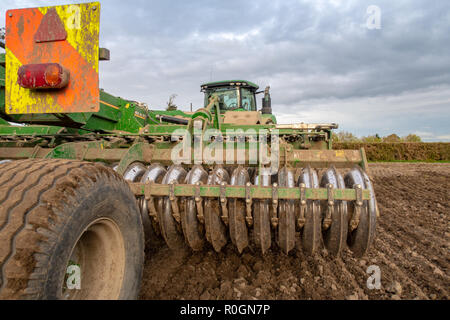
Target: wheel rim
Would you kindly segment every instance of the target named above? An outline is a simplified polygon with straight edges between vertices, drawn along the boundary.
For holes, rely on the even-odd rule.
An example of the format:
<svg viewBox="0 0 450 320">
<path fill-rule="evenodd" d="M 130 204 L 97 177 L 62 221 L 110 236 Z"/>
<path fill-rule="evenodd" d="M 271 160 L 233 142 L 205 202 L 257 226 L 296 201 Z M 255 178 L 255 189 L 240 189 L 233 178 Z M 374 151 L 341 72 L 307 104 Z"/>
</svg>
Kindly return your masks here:
<svg viewBox="0 0 450 320">
<path fill-rule="evenodd" d="M 85 230 L 79 238 L 72 251 L 71 256 L 66 266 L 74 265 L 78 265 L 80 273 L 80 289 L 71 289 L 67 288 L 67 274 L 64 279 L 62 290 L 62 295 L 63 299 L 74 300 L 111 299 L 118 299 L 120 295 L 125 269 L 125 249 L 123 237 L 117 224 L 111 220 L 106 218 L 100 218 L 91 223 Z"/>
</svg>

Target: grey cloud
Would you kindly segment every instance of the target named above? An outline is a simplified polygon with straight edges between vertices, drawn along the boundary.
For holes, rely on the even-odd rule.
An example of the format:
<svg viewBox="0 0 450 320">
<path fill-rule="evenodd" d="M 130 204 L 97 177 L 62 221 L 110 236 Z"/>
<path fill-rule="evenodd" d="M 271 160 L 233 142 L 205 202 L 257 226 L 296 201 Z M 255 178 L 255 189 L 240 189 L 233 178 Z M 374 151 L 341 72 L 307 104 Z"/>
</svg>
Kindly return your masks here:
<svg viewBox="0 0 450 320">
<path fill-rule="evenodd" d="M 162 108 L 172 92 L 178 94 L 176 102 L 186 110 L 192 101 L 197 108 L 203 101 L 198 86 L 205 81 L 232 78 L 242 78 L 257 82 L 260 86 L 271 85 L 274 109 L 283 121 L 339 121 L 342 129 L 363 135 L 385 132 L 431 132 L 433 139 L 449 140 L 450 102 L 450 3 L 446 1 L 371 1 L 290 1 L 206 1 L 127 1 L 110 0 L 102 1 L 101 44 L 111 50 L 112 61 L 101 64 L 101 85 L 109 92 L 132 99 L 144 101 L 154 108 Z M 381 8 L 381 30 L 369 30 L 365 27 L 367 7 L 374 4 Z M 1 10 L 24 6 L 48 5 L 46 1 L 19 1 L 5 0 L 0 5 Z M 55 3 L 77 3 L 81 1 L 55 1 Z M 397 101 L 398 107 L 391 100 Z"/>
</svg>

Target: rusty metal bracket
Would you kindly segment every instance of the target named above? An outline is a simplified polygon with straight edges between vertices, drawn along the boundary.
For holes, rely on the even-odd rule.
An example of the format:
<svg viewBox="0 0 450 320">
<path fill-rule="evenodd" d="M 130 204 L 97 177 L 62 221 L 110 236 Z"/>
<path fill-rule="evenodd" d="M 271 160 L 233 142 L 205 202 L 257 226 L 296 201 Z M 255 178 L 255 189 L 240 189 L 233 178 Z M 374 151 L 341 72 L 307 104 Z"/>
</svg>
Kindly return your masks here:
<svg viewBox="0 0 450 320">
<path fill-rule="evenodd" d="M 177 199 L 175 196 L 175 192 L 174 191 L 175 187 L 175 183 L 174 182 L 170 182 L 169 185 L 169 199 L 171 204 L 172 210 L 172 215 L 177 222 L 180 223 L 181 219 L 180 215 L 179 210 Z"/>
<path fill-rule="evenodd" d="M 220 185 L 220 202 L 222 210 L 222 217 L 221 215 L 222 220 L 227 227 L 229 222 L 228 215 L 227 203 L 226 190 L 226 182 L 222 182 Z"/>
<path fill-rule="evenodd" d="M 81 157 L 80 156 L 79 160 L 84 160 L 86 157 L 86 155 L 88 151 L 89 145 L 87 144 L 83 144 L 82 147 L 82 151 L 83 149 Z"/>
<path fill-rule="evenodd" d="M 154 199 L 153 197 L 149 197 L 149 200 L 148 198 L 147 203 L 149 215 L 153 220 L 153 221 L 158 222 L 157 213 L 155 206 Z"/>
<path fill-rule="evenodd" d="M 30 158 L 36 158 L 36 156 L 41 148 L 39 145 L 36 145 L 33 150 L 32 154 L 31 154 Z"/>
<path fill-rule="evenodd" d="M 154 198 L 151 194 L 150 190 L 153 183 L 154 182 L 149 182 L 151 183 L 146 184 L 144 188 L 145 197 L 145 201 L 147 202 L 148 213 L 151 219 L 155 222 L 157 222 L 158 221 L 156 208 L 155 205 Z"/>
<path fill-rule="evenodd" d="M 327 230 L 331 225 L 332 221 L 332 217 L 334 209 L 334 191 L 333 186 L 331 183 L 327 185 L 327 197 L 328 195 L 327 204 L 327 209 L 325 217 L 323 221 L 322 228 L 323 230 Z"/>
<path fill-rule="evenodd" d="M 354 204 L 354 212 L 350 222 L 350 231 L 354 230 L 358 227 L 360 219 L 363 204 L 362 195 L 362 185 L 358 184 L 354 186 L 356 196 L 356 200 Z"/>
<path fill-rule="evenodd" d="M 148 214 L 148 207 L 147 202 L 145 198 L 146 197 L 138 197 L 137 199 L 140 211 L 141 211 L 141 214 Z"/>
<path fill-rule="evenodd" d="M 204 224 L 203 202 L 203 200 L 201 196 L 200 195 L 200 185 L 202 184 L 200 181 L 196 183 L 195 190 L 195 195 L 194 197 L 196 205 L 197 211 L 197 217 L 200 222 L 200 223 Z"/>
<path fill-rule="evenodd" d="M 278 184 L 276 183 L 274 183 L 272 189 L 272 215 L 271 219 L 272 227 L 275 228 L 278 226 Z"/>
<path fill-rule="evenodd" d="M 297 224 L 299 228 L 303 228 L 304 224 L 305 226 L 306 219 L 305 221 L 306 205 L 306 186 L 304 183 L 300 183 L 299 190 L 300 188 L 300 214 L 297 220 Z"/>
<path fill-rule="evenodd" d="M 273 200 L 273 186 L 257 186 L 253 185 L 250 187 L 252 200 Z M 245 200 L 246 196 L 246 185 L 225 185 L 222 194 L 228 198 L 239 199 Z M 307 201 L 316 201 L 314 200 L 324 201 L 328 201 L 328 193 L 327 188 L 305 188 L 306 193 L 302 197 Z M 278 196 L 278 200 L 294 200 L 298 201 L 300 197 L 300 189 L 291 187 L 281 187 L 277 186 Z M 206 185 L 202 184 L 200 187 L 200 192 L 203 199 L 208 198 L 220 199 L 221 193 L 221 185 Z M 355 188 L 338 189 L 334 188 L 334 200 L 351 201 L 356 201 Z M 175 194 L 178 197 L 195 197 L 195 185 L 178 183 L 176 181 Z M 152 184 L 151 190 L 145 192 L 156 197 L 167 197 L 169 190 L 169 184 Z M 136 196 L 144 195 L 143 187 L 144 183 L 129 182 L 130 187 Z M 370 189 L 362 189 L 362 197 L 363 201 L 367 201 L 371 200 Z M 11 148 L 0 148 L 0 155 L 6 158 Z"/>
<path fill-rule="evenodd" d="M 247 224 L 250 228 L 253 224 L 253 220 L 251 211 L 252 209 L 252 208 L 251 187 L 251 183 L 249 182 L 247 182 L 246 187 L 246 200 L 245 198 L 246 206 L 246 218 Z"/>
</svg>

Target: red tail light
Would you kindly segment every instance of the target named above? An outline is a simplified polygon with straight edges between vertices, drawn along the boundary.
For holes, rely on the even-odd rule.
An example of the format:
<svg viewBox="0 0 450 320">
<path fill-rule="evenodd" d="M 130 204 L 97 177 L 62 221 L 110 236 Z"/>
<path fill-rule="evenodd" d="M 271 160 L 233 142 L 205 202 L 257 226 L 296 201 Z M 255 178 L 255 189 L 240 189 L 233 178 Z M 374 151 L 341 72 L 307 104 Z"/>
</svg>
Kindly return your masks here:
<svg viewBox="0 0 450 320">
<path fill-rule="evenodd" d="M 68 70 L 60 65 L 56 63 L 47 63 L 45 64 L 30 64 L 21 66 L 18 71 L 18 83 L 21 87 L 31 89 L 43 89 L 62 88 L 66 86 L 69 82 L 70 74 Z"/>
</svg>

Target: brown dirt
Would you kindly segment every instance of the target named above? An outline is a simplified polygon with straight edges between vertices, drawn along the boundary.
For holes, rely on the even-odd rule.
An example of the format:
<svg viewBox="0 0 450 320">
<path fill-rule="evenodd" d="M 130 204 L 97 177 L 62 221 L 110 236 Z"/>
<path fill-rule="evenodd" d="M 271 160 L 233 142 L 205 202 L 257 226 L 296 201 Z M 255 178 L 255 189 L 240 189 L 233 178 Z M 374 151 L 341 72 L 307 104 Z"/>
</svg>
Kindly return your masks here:
<svg viewBox="0 0 450 320">
<path fill-rule="evenodd" d="M 402 161 L 400 160 L 409 161 L 450 161 L 450 143 L 439 142 L 433 143 L 419 143 L 415 142 L 411 143 L 405 142 L 396 142 L 390 143 L 386 142 L 376 143 L 359 143 L 344 142 L 340 143 L 333 143 L 333 149 L 348 149 L 353 150 L 361 148 L 364 148 L 369 161 Z"/>
<path fill-rule="evenodd" d="M 450 286 L 449 261 L 449 248 L 450 164 L 432 164 L 378 163 L 370 165 L 381 216 L 377 224 L 377 237 L 367 255 L 361 259 L 355 259 L 347 249 L 344 253 L 342 259 L 332 260 L 324 249 L 315 256 L 309 257 L 298 251 L 286 256 L 275 246 L 264 256 L 246 249 L 240 256 L 231 243 L 220 253 L 215 253 L 210 246 L 201 252 L 194 253 L 188 249 L 172 252 L 165 245 L 153 252 L 148 252 L 140 299 L 399 299 L 448 299 Z M 369 290 L 365 284 L 369 275 L 365 272 L 370 264 L 381 268 L 381 289 Z"/>
</svg>

